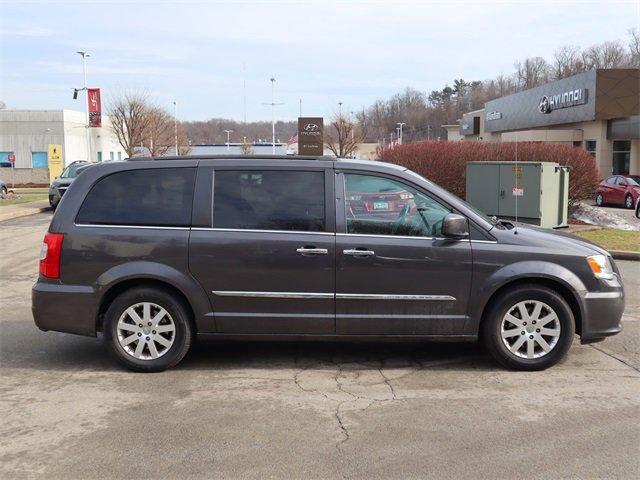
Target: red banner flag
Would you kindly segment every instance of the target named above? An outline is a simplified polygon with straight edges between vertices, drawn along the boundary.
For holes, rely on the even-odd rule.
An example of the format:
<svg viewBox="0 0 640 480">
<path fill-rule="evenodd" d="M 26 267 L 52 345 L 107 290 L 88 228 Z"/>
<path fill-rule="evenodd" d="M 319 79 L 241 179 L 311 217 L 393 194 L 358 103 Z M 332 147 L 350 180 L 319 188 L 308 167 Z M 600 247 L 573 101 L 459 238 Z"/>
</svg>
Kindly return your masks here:
<svg viewBox="0 0 640 480">
<path fill-rule="evenodd" d="M 87 93 L 89 113 L 89 127 L 101 127 L 101 109 L 100 88 L 88 88 Z"/>
</svg>

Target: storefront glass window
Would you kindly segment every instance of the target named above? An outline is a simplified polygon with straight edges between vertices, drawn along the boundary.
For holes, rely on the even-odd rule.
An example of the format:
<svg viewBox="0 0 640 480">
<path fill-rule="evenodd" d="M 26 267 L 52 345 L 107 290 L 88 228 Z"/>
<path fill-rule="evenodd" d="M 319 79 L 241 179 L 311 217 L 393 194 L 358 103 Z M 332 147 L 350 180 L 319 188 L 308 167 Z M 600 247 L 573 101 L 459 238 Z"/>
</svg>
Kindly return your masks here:
<svg viewBox="0 0 640 480">
<path fill-rule="evenodd" d="M 629 174 L 630 165 L 631 149 L 631 141 L 613 141 L 613 174 Z"/>
</svg>

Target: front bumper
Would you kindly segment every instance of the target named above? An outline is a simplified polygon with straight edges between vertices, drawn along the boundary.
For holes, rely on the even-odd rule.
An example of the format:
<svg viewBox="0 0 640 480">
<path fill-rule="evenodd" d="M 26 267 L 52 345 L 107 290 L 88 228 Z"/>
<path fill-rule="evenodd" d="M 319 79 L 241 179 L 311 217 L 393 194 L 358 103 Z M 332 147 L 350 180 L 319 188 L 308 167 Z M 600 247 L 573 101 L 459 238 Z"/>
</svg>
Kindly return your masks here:
<svg viewBox="0 0 640 480">
<path fill-rule="evenodd" d="M 48 196 L 50 205 L 53 206 L 57 205 L 66 191 L 68 187 L 50 187 Z"/>
<path fill-rule="evenodd" d="M 42 330 L 50 330 L 88 336 L 96 336 L 96 322 L 98 306 L 94 290 L 90 287 L 74 285 L 64 285 L 57 283 L 39 280 L 32 288 L 32 312 L 36 326 Z"/>
<path fill-rule="evenodd" d="M 621 332 L 623 327 L 621 321 L 625 306 L 624 290 L 621 287 L 616 289 L 599 292 L 585 292 L 582 296 L 582 314 L 581 343 L 593 343 Z"/>
</svg>

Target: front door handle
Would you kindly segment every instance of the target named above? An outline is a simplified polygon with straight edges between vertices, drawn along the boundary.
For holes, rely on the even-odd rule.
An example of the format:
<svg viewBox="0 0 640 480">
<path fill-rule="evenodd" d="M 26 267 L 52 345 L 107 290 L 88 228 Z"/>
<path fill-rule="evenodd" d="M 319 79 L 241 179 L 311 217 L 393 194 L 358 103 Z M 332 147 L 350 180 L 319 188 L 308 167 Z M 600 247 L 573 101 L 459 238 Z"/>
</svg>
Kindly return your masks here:
<svg viewBox="0 0 640 480">
<path fill-rule="evenodd" d="M 359 256 L 366 257 L 375 255 L 375 253 L 373 250 L 359 249 L 347 249 L 342 251 L 344 255 Z"/>
<path fill-rule="evenodd" d="M 301 254 L 304 255 L 327 255 L 328 253 L 328 249 L 323 248 L 307 247 L 301 247 L 296 249 L 296 252 Z"/>
</svg>

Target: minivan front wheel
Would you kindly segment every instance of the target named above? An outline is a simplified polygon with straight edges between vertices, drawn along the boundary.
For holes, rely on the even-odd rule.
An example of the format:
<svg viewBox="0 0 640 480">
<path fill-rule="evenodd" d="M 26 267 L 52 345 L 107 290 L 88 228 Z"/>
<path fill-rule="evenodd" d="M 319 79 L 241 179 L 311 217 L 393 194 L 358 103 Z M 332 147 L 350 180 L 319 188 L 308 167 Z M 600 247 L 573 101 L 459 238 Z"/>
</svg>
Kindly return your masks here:
<svg viewBox="0 0 640 480">
<path fill-rule="evenodd" d="M 109 307 L 105 316 L 104 329 L 104 338 L 110 350 L 121 364 L 133 370 L 143 372 L 153 372 L 162 371 L 179 363 L 189 350 L 193 335 L 188 312 L 182 301 L 167 291 L 155 288 L 143 287 L 126 291 L 115 299 Z"/>
<path fill-rule="evenodd" d="M 510 290 L 490 307 L 483 324 L 483 340 L 488 350 L 497 361 L 508 368 L 518 370 L 542 370 L 555 364 L 563 358 L 571 345 L 575 329 L 573 314 L 566 301 L 554 291 L 545 287 L 536 285 L 523 285 Z"/>
</svg>

